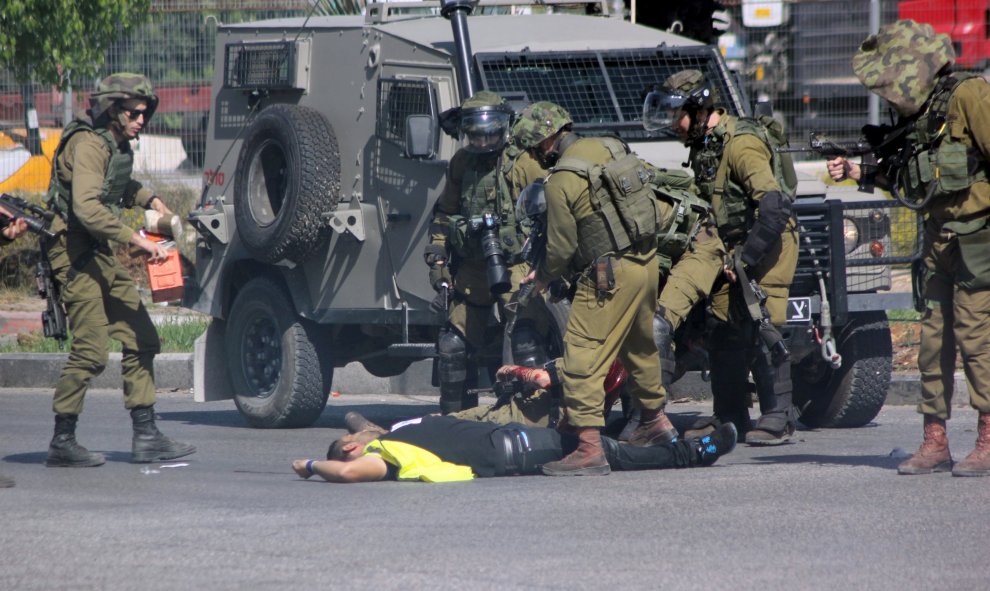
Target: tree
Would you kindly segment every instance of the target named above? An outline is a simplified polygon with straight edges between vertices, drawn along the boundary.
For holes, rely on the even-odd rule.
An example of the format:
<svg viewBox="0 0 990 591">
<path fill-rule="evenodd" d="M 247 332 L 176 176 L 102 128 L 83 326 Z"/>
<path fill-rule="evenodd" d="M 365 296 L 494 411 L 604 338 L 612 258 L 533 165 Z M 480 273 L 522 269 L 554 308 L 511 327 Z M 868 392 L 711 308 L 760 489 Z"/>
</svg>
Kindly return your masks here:
<svg viewBox="0 0 990 591">
<path fill-rule="evenodd" d="M 9 69 L 23 86 L 28 149 L 34 154 L 41 153 L 37 125 L 37 115 L 34 111 L 32 83 L 37 82 L 63 89 L 70 85 L 70 76 L 81 77 L 94 75 L 103 63 L 105 49 L 112 41 L 135 25 L 147 19 L 151 0 L 4 0 L 0 5 L 0 67 Z"/>
<path fill-rule="evenodd" d="M 68 85 L 70 72 L 75 77 L 94 75 L 103 63 L 105 50 L 110 43 L 136 25 L 147 20 L 151 0 L 6 0 L 0 4 L 0 66 L 11 70 L 19 82 L 35 81 L 62 89 Z"/>
</svg>

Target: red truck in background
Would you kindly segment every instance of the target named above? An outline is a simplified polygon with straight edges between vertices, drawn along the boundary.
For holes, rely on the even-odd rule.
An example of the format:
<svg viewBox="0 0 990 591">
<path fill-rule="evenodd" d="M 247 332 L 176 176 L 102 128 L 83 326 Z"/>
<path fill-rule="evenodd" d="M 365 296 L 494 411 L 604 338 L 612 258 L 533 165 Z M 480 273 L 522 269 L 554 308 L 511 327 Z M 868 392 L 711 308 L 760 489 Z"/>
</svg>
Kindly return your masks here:
<svg viewBox="0 0 990 591">
<path fill-rule="evenodd" d="M 159 107 L 146 133 L 179 136 L 191 165 L 202 166 L 205 144 L 205 136 L 211 97 L 209 84 L 188 85 L 162 85 L 154 88 L 160 99 Z M 40 127 L 61 129 L 66 123 L 64 119 L 63 94 L 53 89 L 49 91 L 35 91 L 34 102 L 38 116 Z M 23 97 L 19 89 L 12 92 L 0 93 L 0 133 L 10 132 L 19 128 L 22 135 L 25 115 Z M 89 91 L 72 93 L 75 108 L 88 106 Z"/>
<path fill-rule="evenodd" d="M 931 24 L 936 32 L 949 34 L 952 38 L 957 58 L 955 67 L 963 69 L 984 70 L 990 63 L 990 0 L 903 0 L 899 3 L 898 18 L 903 19 L 910 19 Z"/>
</svg>

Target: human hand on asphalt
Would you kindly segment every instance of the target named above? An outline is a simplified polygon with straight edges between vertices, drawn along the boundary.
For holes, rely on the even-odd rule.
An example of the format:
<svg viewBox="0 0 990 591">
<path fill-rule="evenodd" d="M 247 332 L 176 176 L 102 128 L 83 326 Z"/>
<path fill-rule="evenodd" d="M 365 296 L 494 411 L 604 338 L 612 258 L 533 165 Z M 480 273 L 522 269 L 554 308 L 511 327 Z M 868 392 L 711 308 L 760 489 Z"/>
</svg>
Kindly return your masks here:
<svg viewBox="0 0 990 591">
<path fill-rule="evenodd" d="M 292 461 L 292 467 L 296 474 L 302 478 L 307 479 L 312 476 L 306 468 L 306 465 L 309 460 L 307 459 L 297 459 Z"/>
</svg>

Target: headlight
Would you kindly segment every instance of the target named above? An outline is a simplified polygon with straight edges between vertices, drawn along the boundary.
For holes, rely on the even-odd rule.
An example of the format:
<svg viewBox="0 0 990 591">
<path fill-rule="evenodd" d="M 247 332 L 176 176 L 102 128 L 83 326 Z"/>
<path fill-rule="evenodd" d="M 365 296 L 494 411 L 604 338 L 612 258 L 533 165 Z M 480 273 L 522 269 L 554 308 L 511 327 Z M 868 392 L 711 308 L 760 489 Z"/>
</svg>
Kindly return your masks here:
<svg viewBox="0 0 990 591">
<path fill-rule="evenodd" d="M 845 246 L 845 252 L 848 254 L 855 250 L 859 243 L 859 230 L 854 221 L 848 218 L 843 218 L 843 234 Z"/>
</svg>

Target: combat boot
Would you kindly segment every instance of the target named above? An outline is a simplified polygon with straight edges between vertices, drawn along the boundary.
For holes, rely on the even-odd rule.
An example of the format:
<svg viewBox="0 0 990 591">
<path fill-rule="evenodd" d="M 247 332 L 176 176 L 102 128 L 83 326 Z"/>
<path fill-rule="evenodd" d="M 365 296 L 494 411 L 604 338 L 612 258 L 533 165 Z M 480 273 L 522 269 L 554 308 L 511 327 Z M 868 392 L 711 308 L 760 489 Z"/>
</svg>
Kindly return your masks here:
<svg viewBox="0 0 990 591">
<path fill-rule="evenodd" d="M 733 422 L 726 422 L 709 434 L 692 441 L 695 456 L 693 464 L 697 465 L 708 466 L 712 464 L 720 457 L 729 453 L 735 448 L 738 436 L 737 430 Z"/>
<path fill-rule="evenodd" d="M 641 410 L 639 424 L 629 436 L 628 443 L 633 446 L 644 447 L 664 443 L 670 443 L 676 441 L 678 433 L 665 413 L 663 409 L 647 410 Z"/>
<path fill-rule="evenodd" d="M 910 458 L 898 466 L 898 474 L 907 475 L 928 474 L 934 472 L 945 472 L 951 470 L 952 466 L 951 454 L 949 449 L 945 426 L 945 420 L 932 415 L 924 415 L 923 441 L 917 452 Z"/>
<path fill-rule="evenodd" d="M 610 473 L 610 467 L 603 450 L 601 437 L 598 427 L 582 427 L 575 429 L 579 442 L 578 447 L 571 453 L 561 460 L 544 464 L 542 470 L 545 475 L 556 476 L 606 475 Z"/>
<path fill-rule="evenodd" d="M 54 435 L 49 447 L 46 465 L 50 467 L 96 467 L 104 464 L 106 460 L 102 454 L 90 452 L 76 441 L 75 433 L 78 415 L 70 415 L 56 414 Z"/>
<path fill-rule="evenodd" d="M 952 469 L 953 476 L 985 476 L 990 475 L 990 413 L 980 413 L 978 420 L 978 434 L 974 450 L 962 461 L 956 464 Z"/>
<path fill-rule="evenodd" d="M 194 446 L 175 441 L 167 437 L 158 430 L 155 423 L 154 406 L 134 408 L 130 411 L 133 424 L 132 455 L 132 461 L 136 463 L 147 463 L 175 459 L 195 453 L 196 449 Z"/>
</svg>

